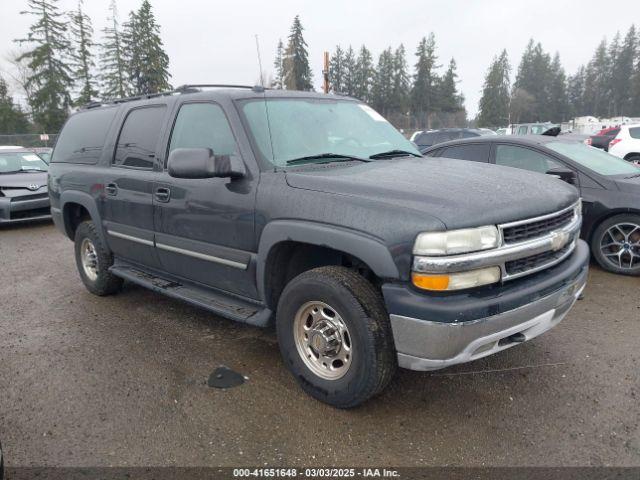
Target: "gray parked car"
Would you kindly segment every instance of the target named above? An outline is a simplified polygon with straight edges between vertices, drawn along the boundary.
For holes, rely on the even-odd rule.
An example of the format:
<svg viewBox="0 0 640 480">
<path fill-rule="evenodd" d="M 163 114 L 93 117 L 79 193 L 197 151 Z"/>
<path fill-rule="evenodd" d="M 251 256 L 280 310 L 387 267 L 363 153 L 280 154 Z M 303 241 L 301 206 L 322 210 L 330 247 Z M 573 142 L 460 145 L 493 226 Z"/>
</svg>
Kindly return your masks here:
<svg viewBox="0 0 640 480">
<path fill-rule="evenodd" d="M 38 155 L 27 149 L 19 148 L 0 149 L 0 224 L 45 219 L 50 218 L 50 205 L 47 186 L 47 172 L 48 166 Z"/>
<path fill-rule="evenodd" d="M 397 366 L 417 370 L 433 370 L 487 356 L 536 337 L 560 322 L 585 286 L 588 266 L 588 247 L 578 236 L 582 219 L 576 188 L 546 175 L 464 161 L 426 161 L 411 144 L 378 113 L 355 99 L 311 93 L 256 88 L 206 88 L 199 86 L 147 97 L 92 106 L 72 116 L 59 136 L 50 167 L 50 194 L 55 225 L 75 243 L 75 256 L 80 276 L 88 290 L 100 296 L 118 292 L 124 279 L 238 321 L 264 327 L 274 321 L 284 363 L 307 393 L 336 407 L 353 407 L 384 390 Z"/>
</svg>

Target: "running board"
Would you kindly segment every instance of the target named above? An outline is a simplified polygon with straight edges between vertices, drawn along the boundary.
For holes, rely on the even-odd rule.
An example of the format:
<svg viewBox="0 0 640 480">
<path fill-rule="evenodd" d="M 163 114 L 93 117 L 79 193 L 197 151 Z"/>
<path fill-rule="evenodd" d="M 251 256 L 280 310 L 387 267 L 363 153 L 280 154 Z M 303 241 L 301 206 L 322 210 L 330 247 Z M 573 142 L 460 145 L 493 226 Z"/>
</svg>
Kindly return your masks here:
<svg viewBox="0 0 640 480">
<path fill-rule="evenodd" d="M 272 311 L 258 304 L 243 300 L 233 296 L 218 292 L 198 286 L 187 284 L 161 277 L 134 266 L 119 263 L 109 268 L 114 275 L 170 297 L 182 300 L 193 305 L 203 308 L 213 313 L 235 321 L 263 327 L 267 325 L 271 317 Z"/>
</svg>

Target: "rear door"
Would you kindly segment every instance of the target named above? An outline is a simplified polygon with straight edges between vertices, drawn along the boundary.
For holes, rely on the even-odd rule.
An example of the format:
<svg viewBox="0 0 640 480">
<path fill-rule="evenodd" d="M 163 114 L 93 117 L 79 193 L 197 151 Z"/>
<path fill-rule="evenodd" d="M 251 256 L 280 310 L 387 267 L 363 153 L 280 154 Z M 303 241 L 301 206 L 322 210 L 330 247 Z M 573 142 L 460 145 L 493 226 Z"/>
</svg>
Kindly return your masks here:
<svg viewBox="0 0 640 480">
<path fill-rule="evenodd" d="M 105 169 L 103 222 L 110 248 L 117 256 L 148 267 L 158 267 L 160 264 L 154 248 L 154 230 L 153 185 L 159 169 L 156 160 L 167 109 L 165 104 L 154 104 L 133 108 L 127 113 L 118 135 L 110 167 Z"/>
</svg>

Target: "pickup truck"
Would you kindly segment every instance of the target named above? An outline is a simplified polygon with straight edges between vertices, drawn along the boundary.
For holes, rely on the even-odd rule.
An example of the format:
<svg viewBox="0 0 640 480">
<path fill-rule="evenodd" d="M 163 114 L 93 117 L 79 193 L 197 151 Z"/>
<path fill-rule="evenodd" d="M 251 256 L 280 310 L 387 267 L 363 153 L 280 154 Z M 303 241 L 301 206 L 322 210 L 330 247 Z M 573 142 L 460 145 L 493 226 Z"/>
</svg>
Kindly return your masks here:
<svg viewBox="0 0 640 480">
<path fill-rule="evenodd" d="M 115 294 L 126 280 L 208 310 L 220 316 L 261 327 L 274 324 L 284 363 L 304 390 L 317 399 L 339 408 L 354 407 L 384 390 L 398 367 L 416 370 L 434 370 L 484 357 L 532 339 L 560 323 L 584 288 L 588 269 L 588 246 L 580 239 L 581 209 L 577 189 L 557 179 L 517 169 L 464 161 L 423 159 L 415 147 L 372 108 L 349 97 L 251 87 L 183 86 L 176 91 L 88 106 L 69 118 L 55 146 L 49 172 L 49 187 L 54 223 L 75 245 L 75 258 L 82 283 L 95 295 Z"/>
</svg>

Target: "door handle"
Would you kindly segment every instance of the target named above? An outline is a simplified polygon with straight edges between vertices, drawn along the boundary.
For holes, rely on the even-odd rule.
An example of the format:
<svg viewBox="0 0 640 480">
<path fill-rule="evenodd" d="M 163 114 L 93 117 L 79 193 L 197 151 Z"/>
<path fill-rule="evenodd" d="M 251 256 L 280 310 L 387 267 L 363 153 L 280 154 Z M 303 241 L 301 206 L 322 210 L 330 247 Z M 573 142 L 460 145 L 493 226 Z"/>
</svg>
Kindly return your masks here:
<svg viewBox="0 0 640 480">
<path fill-rule="evenodd" d="M 162 202 L 164 203 L 169 202 L 171 193 L 169 188 L 163 187 L 161 187 L 156 189 L 155 193 L 155 197 L 157 201 Z"/>
<path fill-rule="evenodd" d="M 107 194 L 108 195 L 113 196 L 117 195 L 118 188 L 116 184 L 114 183 L 110 183 L 105 186 L 105 190 Z"/>
</svg>

